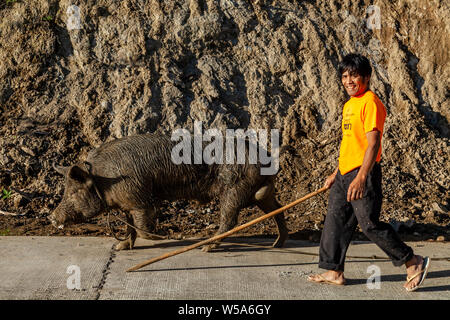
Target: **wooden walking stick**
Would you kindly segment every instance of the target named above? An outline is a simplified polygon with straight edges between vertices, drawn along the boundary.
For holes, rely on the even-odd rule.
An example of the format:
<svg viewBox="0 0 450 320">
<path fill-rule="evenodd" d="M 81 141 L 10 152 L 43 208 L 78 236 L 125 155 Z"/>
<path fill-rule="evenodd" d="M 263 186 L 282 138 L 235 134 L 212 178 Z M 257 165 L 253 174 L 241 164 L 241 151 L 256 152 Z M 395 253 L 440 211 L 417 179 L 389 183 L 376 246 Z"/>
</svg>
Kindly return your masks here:
<svg viewBox="0 0 450 320">
<path fill-rule="evenodd" d="M 204 240 L 192 245 L 187 246 L 183 248 L 167 253 L 155 258 L 146 261 L 131 268 L 125 271 L 130 272 L 135 271 L 143 267 L 153 263 L 170 257 L 176 255 L 180 254 L 193 249 L 227 237 L 237 232 L 257 223 L 272 217 L 302 202 L 328 189 L 328 187 L 323 187 L 318 190 L 313 192 L 282 207 L 273 211 L 253 220 L 242 225 L 234 228 L 224 233 L 214 236 L 210 239 Z"/>
</svg>

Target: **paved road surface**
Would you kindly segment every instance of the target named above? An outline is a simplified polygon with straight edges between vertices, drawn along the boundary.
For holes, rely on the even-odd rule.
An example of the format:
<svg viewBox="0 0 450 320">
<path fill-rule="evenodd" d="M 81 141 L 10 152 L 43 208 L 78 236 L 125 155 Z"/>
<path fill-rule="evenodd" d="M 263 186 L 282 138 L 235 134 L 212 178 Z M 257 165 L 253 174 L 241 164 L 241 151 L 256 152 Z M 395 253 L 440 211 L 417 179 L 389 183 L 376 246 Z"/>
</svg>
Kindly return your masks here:
<svg viewBox="0 0 450 320">
<path fill-rule="evenodd" d="M 310 242 L 289 240 L 283 249 L 270 248 L 271 239 L 239 238 L 228 238 L 216 252 L 204 253 L 198 248 L 148 266 L 136 272 L 126 273 L 126 269 L 146 260 L 199 241 L 198 239 L 157 241 L 137 240 L 134 251 L 116 251 L 112 249 L 115 242 L 112 238 L 76 237 L 20 237 L 8 236 L 0 238 L 0 299 L 70 299 L 99 300 L 120 299 L 209 300 L 213 299 L 228 300 L 257 300 L 262 299 L 277 300 L 388 299 L 450 299 L 450 261 L 432 261 L 427 278 L 418 292 L 406 293 L 402 286 L 405 279 L 404 267 L 396 268 L 387 260 L 348 259 L 346 266 L 347 285 L 343 287 L 314 284 L 305 280 L 308 274 L 320 271 L 317 266 L 318 256 L 299 254 L 299 252 L 318 253 L 318 245 Z M 450 244 L 435 242 L 413 242 L 409 245 L 419 254 L 434 257 L 450 257 Z M 386 256 L 372 243 L 356 242 L 351 245 L 347 255 L 353 256 Z M 368 278 L 375 275 L 378 269 L 380 273 L 380 288 L 371 289 L 367 284 Z M 79 273 L 79 289 L 67 289 L 77 285 L 76 278 Z"/>
</svg>

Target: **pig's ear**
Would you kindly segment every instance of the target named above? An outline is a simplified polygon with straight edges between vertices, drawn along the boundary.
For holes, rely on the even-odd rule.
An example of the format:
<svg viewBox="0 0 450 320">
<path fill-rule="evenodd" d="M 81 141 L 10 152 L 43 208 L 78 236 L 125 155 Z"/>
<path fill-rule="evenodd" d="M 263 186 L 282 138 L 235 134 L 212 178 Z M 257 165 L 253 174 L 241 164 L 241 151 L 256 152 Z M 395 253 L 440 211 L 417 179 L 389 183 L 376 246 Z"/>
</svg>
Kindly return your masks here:
<svg viewBox="0 0 450 320">
<path fill-rule="evenodd" d="M 53 166 L 54 170 L 60 174 L 65 176 L 69 170 L 70 167 L 61 166 L 53 164 Z"/>
<path fill-rule="evenodd" d="M 84 170 L 80 167 L 76 165 L 70 167 L 68 176 L 72 179 L 81 183 L 84 183 L 88 180 L 89 176 L 88 172 Z"/>
</svg>

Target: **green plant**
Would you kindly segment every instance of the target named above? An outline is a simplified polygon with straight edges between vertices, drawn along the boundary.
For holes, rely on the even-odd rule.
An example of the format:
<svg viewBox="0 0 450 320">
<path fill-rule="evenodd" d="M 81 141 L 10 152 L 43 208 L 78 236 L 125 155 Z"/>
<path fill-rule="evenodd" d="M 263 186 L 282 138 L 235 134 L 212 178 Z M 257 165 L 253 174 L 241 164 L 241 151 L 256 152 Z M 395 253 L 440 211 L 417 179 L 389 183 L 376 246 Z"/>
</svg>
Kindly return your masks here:
<svg viewBox="0 0 450 320">
<path fill-rule="evenodd" d="M 7 199 L 11 196 L 11 192 L 13 191 L 7 191 L 6 189 L 2 189 L 2 199 L 5 200 L 3 199 Z"/>
<path fill-rule="evenodd" d="M 0 9 L 6 8 L 7 6 L 11 6 L 19 0 L 0 0 Z"/>
<path fill-rule="evenodd" d="M 45 16 L 41 19 L 47 21 L 52 21 L 53 19 L 54 18 L 50 15 L 46 15 L 48 16 Z"/>
<path fill-rule="evenodd" d="M 6 230 L 0 230 L 0 236 L 7 236 L 10 232 L 10 230 L 8 229 L 4 229 Z"/>
</svg>

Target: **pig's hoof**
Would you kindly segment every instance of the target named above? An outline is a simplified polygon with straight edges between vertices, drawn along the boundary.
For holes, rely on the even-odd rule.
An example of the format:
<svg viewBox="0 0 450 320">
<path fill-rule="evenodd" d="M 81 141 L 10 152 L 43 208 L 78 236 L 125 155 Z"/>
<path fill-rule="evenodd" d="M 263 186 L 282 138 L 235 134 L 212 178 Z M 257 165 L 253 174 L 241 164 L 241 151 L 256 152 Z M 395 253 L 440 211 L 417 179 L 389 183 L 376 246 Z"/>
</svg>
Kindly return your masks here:
<svg viewBox="0 0 450 320">
<path fill-rule="evenodd" d="M 202 251 L 203 252 L 211 252 L 211 251 L 219 246 L 219 244 L 209 244 L 211 245 L 207 245 L 203 246 Z"/>
<path fill-rule="evenodd" d="M 276 248 L 280 248 L 284 246 L 285 240 L 286 242 L 287 237 L 283 237 L 279 236 L 273 244 L 272 247 Z"/>
<path fill-rule="evenodd" d="M 124 250 L 131 250 L 132 248 L 132 247 L 128 241 L 123 241 L 119 243 L 118 243 L 115 248 L 117 251 Z"/>
</svg>

